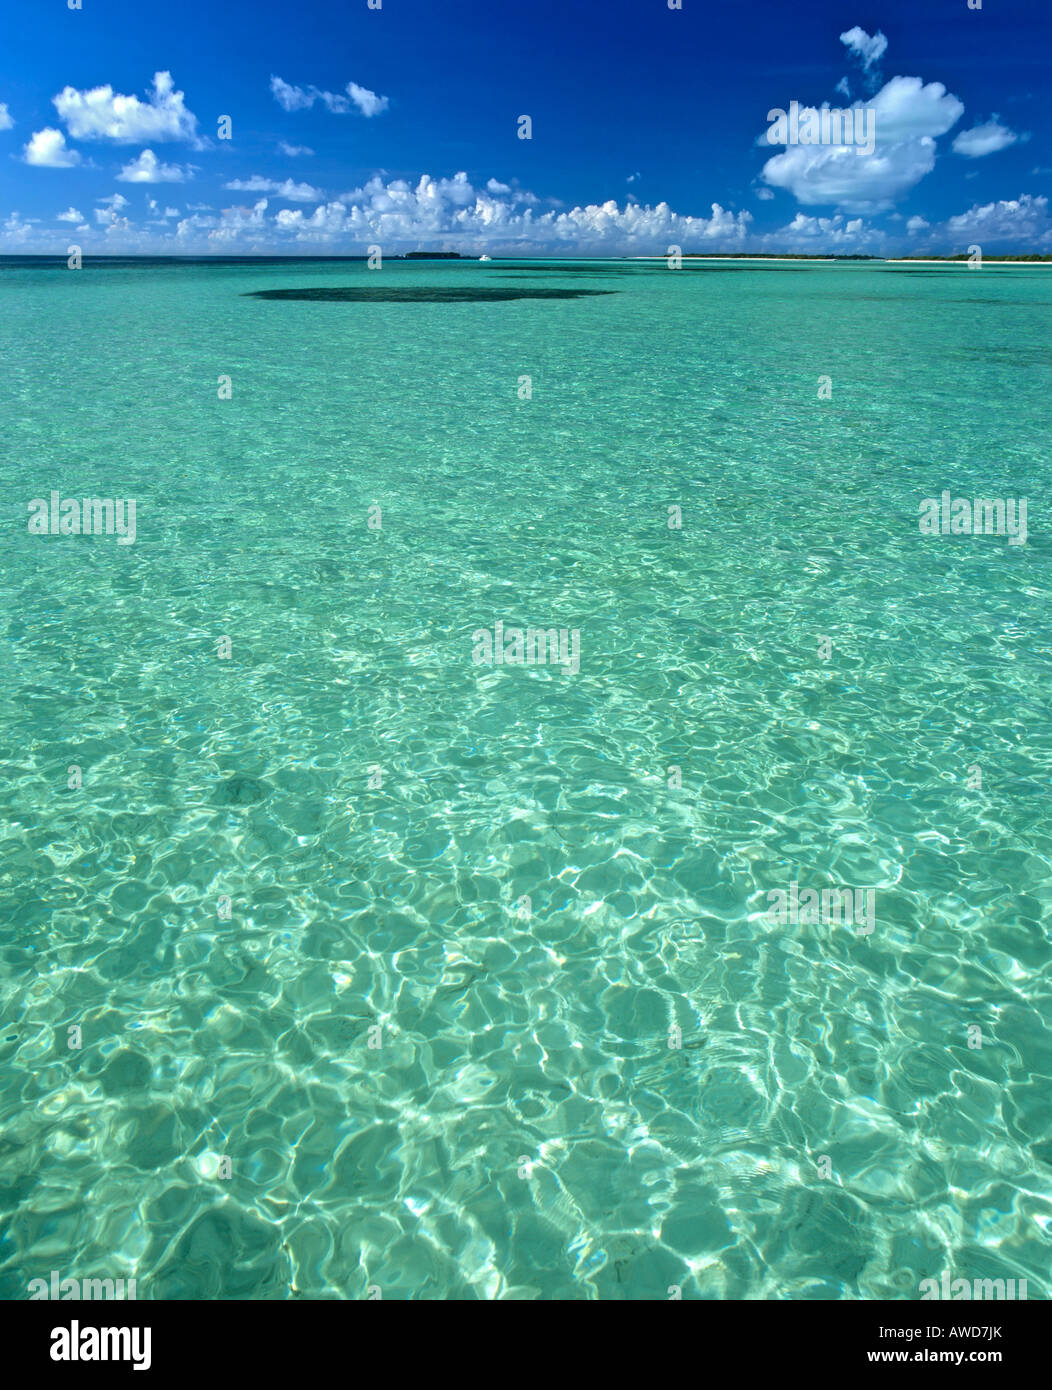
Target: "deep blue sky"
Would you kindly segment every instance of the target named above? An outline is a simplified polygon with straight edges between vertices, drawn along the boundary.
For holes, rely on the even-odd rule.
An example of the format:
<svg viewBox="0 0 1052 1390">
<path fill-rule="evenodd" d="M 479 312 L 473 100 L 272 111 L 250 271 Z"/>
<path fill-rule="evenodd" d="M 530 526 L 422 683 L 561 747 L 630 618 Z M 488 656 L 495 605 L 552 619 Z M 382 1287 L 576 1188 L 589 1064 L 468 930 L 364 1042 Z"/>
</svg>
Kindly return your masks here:
<svg viewBox="0 0 1052 1390">
<path fill-rule="evenodd" d="M 374 12 L 361 0 L 86 0 L 77 12 L 61 0 L 1 1 L 0 96 L 14 124 L 0 131 L 0 251 L 52 249 L 73 239 L 88 249 L 362 251 L 368 242 L 499 250 L 544 243 L 566 250 L 663 251 L 672 240 L 700 248 L 892 250 L 899 245 L 961 251 L 974 238 L 990 249 L 1052 249 L 1048 210 L 1052 125 L 1047 94 L 1052 10 L 1046 0 L 984 0 L 981 12 L 961 0 L 723 4 L 688 0 L 675 12 L 662 0 L 390 0 Z M 887 177 L 836 188 L 806 163 L 768 181 L 760 173 L 780 147 L 757 147 L 770 108 L 801 104 L 849 106 L 898 77 L 943 84 L 945 120 L 929 121 L 933 92 L 904 94 L 903 127 L 883 150 L 878 105 L 876 159 L 887 158 Z M 105 85 L 145 102 L 156 72 L 169 72 L 208 147 L 182 133 L 126 141 L 76 131 L 52 101 L 67 86 L 83 92 Z M 270 91 L 272 75 L 305 91 L 313 87 L 341 97 L 349 110 L 334 115 L 319 97 L 309 109 L 285 110 Z M 457 223 L 456 213 L 477 203 L 464 189 L 416 198 L 421 175 L 447 181 L 459 173 L 496 208 Z M 372 194 L 348 197 L 377 175 L 409 183 L 414 195 L 395 211 Z M 888 43 L 868 73 L 839 35 L 857 28 Z M 119 174 L 149 148 L 165 182 L 130 181 Z M 386 108 L 368 117 L 344 96 L 349 81 L 388 100 Z M 670 214 L 620 218 L 627 204 L 670 206 Z M 617 219 L 573 211 L 610 200 L 619 205 Z M 532 220 L 565 213 L 561 231 L 519 220 L 530 206 Z M 989 127 L 961 154 L 953 139 L 976 126 Z M 233 141 L 215 139 L 219 114 L 233 119 Z M 516 138 L 516 117 L 533 117 L 533 140 Z M 26 144 L 40 131 L 60 131 L 37 142 L 35 162 L 26 162 Z M 254 179 L 270 186 L 230 190 L 225 185 Z M 964 110 L 944 131 L 953 96 Z M 280 190 L 287 180 L 305 186 L 292 198 Z M 314 153 L 280 153 L 280 141 Z M 851 151 L 851 176 L 866 157 Z M 486 192 L 489 179 L 514 190 Z M 834 90 L 847 75 L 851 97 Z M 114 193 L 127 202 L 99 208 Z"/>
</svg>

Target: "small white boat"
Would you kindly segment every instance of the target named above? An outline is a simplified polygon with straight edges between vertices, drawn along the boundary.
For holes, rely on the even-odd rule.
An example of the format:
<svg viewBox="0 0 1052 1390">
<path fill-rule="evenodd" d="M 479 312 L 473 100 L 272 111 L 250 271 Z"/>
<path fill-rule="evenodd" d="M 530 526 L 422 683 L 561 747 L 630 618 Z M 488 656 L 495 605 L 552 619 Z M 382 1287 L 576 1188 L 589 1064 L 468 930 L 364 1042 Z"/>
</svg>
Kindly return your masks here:
<svg viewBox="0 0 1052 1390">
<path fill-rule="evenodd" d="M 485 254 L 483 254 L 478 258 L 480 262 L 486 262 L 491 261 L 491 257 Z"/>
</svg>

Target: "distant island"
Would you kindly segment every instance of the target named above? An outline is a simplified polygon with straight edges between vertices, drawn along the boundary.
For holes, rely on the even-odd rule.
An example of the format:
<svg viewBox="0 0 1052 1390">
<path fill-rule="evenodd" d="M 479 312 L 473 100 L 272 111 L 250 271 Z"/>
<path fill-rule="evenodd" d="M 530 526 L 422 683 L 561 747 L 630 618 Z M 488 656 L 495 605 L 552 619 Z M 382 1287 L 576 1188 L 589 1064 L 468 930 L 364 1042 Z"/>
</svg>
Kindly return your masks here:
<svg viewBox="0 0 1052 1390">
<path fill-rule="evenodd" d="M 1052 262 L 1052 254 L 1023 253 L 994 255 L 983 253 L 981 260 L 995 262 Z M 966 261 L 970 259 L 969 253 L 957 253 L 951 256 L 925 255 L 915 255 L 896 257 L 891 259 L 907 261 Z"/>
<path fill-rule="evenodd" d="M 971 261 L 971 255 L 965 251 L 951 255 L 919 254 L 886 257 L 864 254 L 849 254 L 810 252 L 736 252 L 682 252 L 682 259 L 777 260 L 902 262 L 934 262 L 957 263 Z M 992 254 L 983 253 L 981 261 L 1016 264 L 1027 263 L 1052 263 L 1052 254 L 1024 253 Z M 628 257 L 623 259 L 664 260 L 665 256 L 655 254 L 647 256 Z"/>
<path fill-rule="evenodd" d="M 460 253 L 448 251 L 416 251 L 405 253 L 404 259 L 458 259 L 462 258 Z"/>
<path fill-rule="evenodd" d="M 842 254 L 811 252 L 744 252 L 737 251 L 724 253 L 708 252 L 683 252 L 683 259 L 693 258 L 712 259 L 724 258 L 733 259 L 775 259 L 782 260 L 791 259 L 814 260 L 878 260 L 883 258 L 862 254 Z"/>
</svg>

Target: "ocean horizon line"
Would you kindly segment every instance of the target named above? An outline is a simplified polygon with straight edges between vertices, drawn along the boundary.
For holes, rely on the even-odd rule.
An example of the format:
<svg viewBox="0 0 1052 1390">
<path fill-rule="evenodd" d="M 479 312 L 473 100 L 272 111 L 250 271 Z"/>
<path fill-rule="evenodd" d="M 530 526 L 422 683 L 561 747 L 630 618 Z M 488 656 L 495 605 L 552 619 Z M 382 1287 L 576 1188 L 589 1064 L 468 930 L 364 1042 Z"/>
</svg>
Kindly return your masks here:
<svg viewBox="0 0 1052 1390">
<path fill-rule="evenodd" d="M 364 254 L 297 254 L 247 253 L 234 255 L 204 252 L 180 254 L 166 254 L 131 252 L 81 252 L 82 263 L 122 263 L 265 264 L 269 263 L 328 262 L 366 263 L 372 258 Z M 966 253 L 928 257 L 819 253 L 716 253 L 680 252 L 681 261 L 799 262 L 870 265 L 901 264 L 929 265 L 936 264 L 956 265 L 967 264 L 970 258 Z M 668 253 L 626 253 L 618 255 L 562 255 L 537 253 L 502 256 L 485 254 L 487 264 L 494 265 L 531 261 L 599 262 L 660 262 L 669 260 Z M 432 261 L 473 265 L 481 264 L 481 257 L 459 253 L 417 252 L 385 254 L 385 261 Z M 1019 252 L 1011 255 L 983 255 L 982 264 L 1033 266 L 1052 266 L 1052 254 Z M 65 264 L 69 257 L 67 252 L 0 252 L 0 264 L 52 263 Z"/>
</svg>

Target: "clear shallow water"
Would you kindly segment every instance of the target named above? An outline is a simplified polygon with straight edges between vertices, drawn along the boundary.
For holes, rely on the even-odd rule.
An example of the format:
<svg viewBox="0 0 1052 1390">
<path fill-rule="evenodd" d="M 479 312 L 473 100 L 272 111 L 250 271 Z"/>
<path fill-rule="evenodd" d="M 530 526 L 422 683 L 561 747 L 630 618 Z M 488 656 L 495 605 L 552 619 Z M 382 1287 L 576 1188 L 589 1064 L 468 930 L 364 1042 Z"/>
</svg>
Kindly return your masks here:
<svg viewBox="0 0 1052 1390">
<path fill-rule="evenodd" d="M 139 1298 L 329 1297 L 442 1298 L 690 1298 L 910 1298 L 927 1276 L 1027 1278 L 1030 1298 L 1048 1297 L 1052 1172 L 1049 1033 L 1050 771 L 1049 276 L 1043 269 L 847 267 L 386 263 L 381 273 L 356 263 L 0 268 L 3 472 L 0 935 L 0 1297 L 24 1299 L 31 1277 L 137 1277 Z M 920 536 L 917 503 L 946 487 L 956 496 L 1028 497 L 1030 538 Z M 472 632 L 495 622 L 580 629 L 581 671 L 473 665 Z M 50 494 L 137 498 L 137 541 L 27 534 L 27 502 Z M 471 303 L 263 301 L 260 289 L 455 287 L 615 290 L 597 297 Z M 768 893 L 791 882 L 876 888 L 876 929 L 768 922 Z"/>
</svg>

